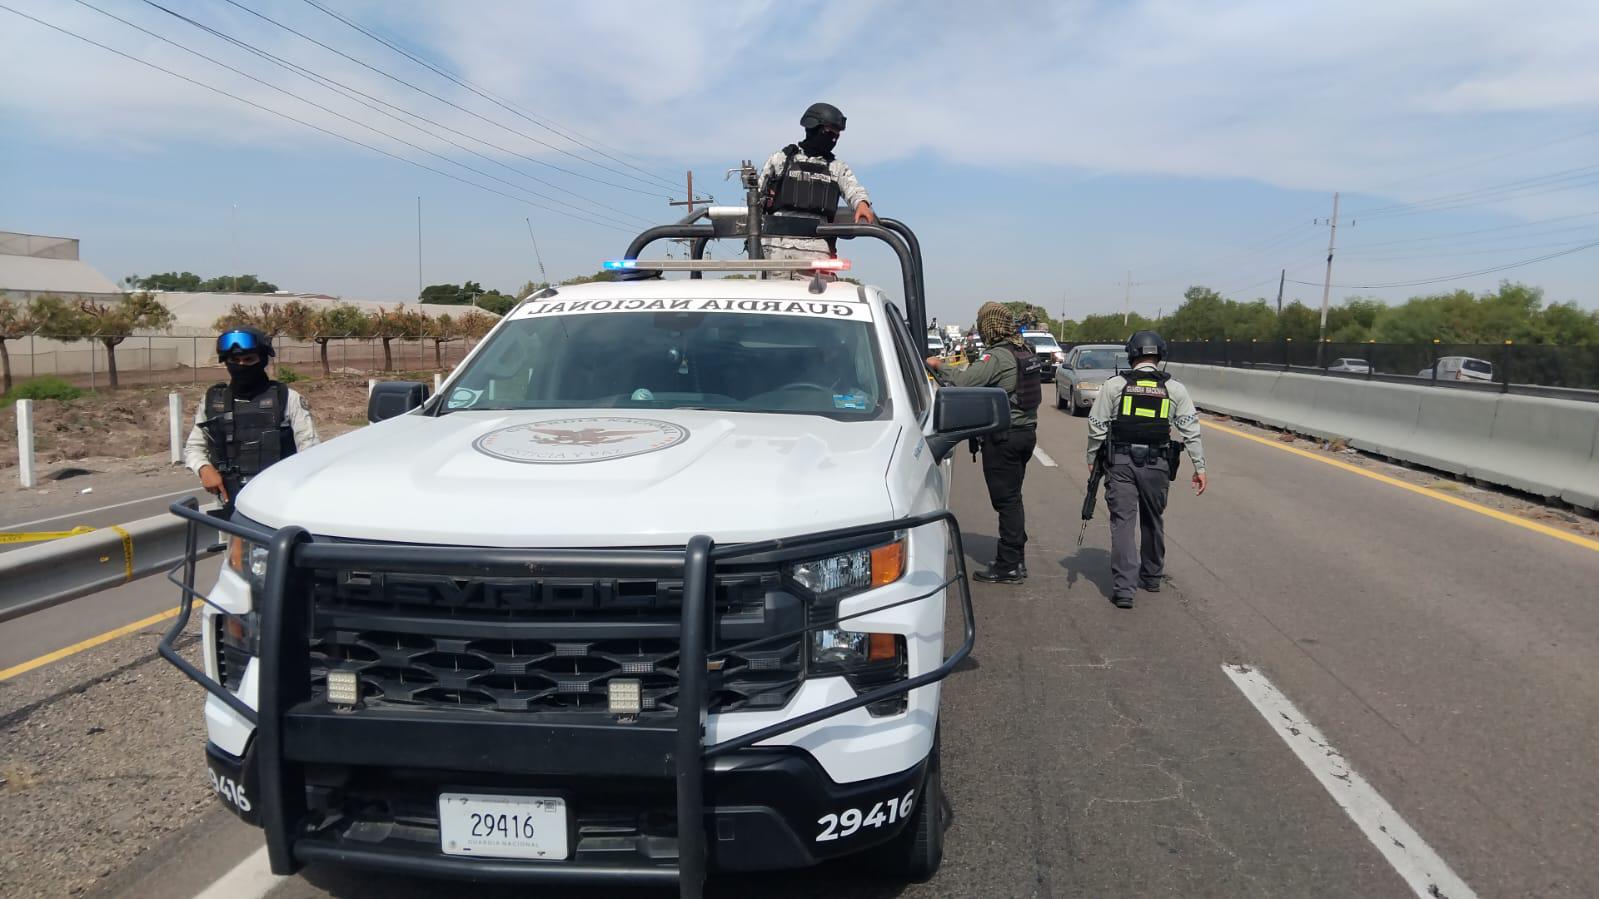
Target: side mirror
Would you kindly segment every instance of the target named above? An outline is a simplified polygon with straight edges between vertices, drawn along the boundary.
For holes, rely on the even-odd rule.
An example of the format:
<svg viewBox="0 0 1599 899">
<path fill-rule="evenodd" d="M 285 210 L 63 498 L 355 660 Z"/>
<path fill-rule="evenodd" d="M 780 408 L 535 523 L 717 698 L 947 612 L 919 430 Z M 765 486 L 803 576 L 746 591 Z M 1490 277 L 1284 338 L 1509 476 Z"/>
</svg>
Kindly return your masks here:
<svg viewBox="0 0 1599 899">
<path fill-rule="evenodd" d="M 395 381 L 391 382 L 380 382 L 373 387 L 368 404 L 368 422 L 373 423 L 395 417 L 412 411 L 425 403 L 431 392 L 430 386 L 421 382 Z"/>
<path fill-rule="evenodd" d="M 989 387 L 942 387 L 935 394 L 933 421 L 934 433 L 926 437 L 935 462 L 943 461 L 960 443 L 968 439 L 1007 430 L 1010 425 L 1009 399 L 1003 389 Z"/>
</svg>

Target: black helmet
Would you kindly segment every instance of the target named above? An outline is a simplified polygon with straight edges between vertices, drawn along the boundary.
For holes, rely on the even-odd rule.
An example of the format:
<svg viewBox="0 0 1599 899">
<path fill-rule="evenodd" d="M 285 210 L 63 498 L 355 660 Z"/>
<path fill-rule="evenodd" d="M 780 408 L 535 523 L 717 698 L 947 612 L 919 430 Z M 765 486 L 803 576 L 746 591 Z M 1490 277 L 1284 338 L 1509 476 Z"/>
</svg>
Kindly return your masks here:
<svg viewBox="0 0 1599 899">
<path fill-rule="evenodd" d="M 226 361 L 229 356 L 238 353 L 257 352 L 268 358 L 275 355 L 270 338 L 264 333 L 253 327 L 232 328 L 219 335 L 216 346 L 219 361 Z"/>
<path fill-rule="evenodd" d="M 1167 354 L 1167 343 L 1158 333 L 1152 330 L 1142 330 L 1135 333 L 1128 339 L 1125 348 L 1129 361 L 1146 356 L 1154 356 L 1161 359 L 1165 358 Z"/>
<path fill-rule="evenodd" d="M 801 119 L 800 123 L 807 131 L 815 129 L 825 125 L 832 125 L 841 131 L 845 130 L 846 118 L 838 108 L 828 103 L 818 102 L 808 107 Z"/>
</svg>

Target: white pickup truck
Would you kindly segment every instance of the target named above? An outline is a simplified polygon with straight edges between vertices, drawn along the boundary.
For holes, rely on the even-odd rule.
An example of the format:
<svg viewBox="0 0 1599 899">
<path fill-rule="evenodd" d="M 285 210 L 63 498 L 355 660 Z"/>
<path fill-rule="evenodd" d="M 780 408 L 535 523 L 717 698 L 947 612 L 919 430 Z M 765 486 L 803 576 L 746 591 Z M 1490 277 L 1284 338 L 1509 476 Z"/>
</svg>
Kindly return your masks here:
<svg viewBox="0 0 1599 899">
<path fill-rule="evenodd" d="M 211 526 L 228 533 L 227 565 L 202 597 L 189 564 L 184 609 L 202 599 L 203 664 L 188 663 L 167 638 L 162 653 L 207 688 L 205 753 L 217 793 L 240 816 L 263 827 L 274 872 L 315 861 L 474 881 L 671 885 L 697 896 L 707 871 L 793 868 L 866 852 L 893 878 L 926 880 L 942 859 L 938 684 L 970 650 L 975 633 L 944 461 L 958 443 L 1009 422 L 1003 391 L 931 387 L 923 367 L 922 332 L 881 289 L 825 280 L 668 280 L 658 277 L 547 290 L 523 300 L 475 349 L 433 397 L 419 384 L 379 384 L 371 399 L 372 425 L 285 460 L 251 481 L 227 522 L 176 506 L 192 523 L 192 543 Z M 958 601 L 964 629 L 946 658 L 946 599 Z M 761 271 L 805 263 L 741 263 Z"/>
</svg>

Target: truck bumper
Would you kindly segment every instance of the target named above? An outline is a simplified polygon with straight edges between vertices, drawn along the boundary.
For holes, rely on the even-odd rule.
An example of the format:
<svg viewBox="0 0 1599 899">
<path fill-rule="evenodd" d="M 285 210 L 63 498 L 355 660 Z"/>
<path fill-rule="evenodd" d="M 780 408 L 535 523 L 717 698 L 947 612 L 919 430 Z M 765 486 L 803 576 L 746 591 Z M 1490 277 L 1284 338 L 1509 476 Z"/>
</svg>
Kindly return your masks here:
<svg viewBox="0 0 1599 899">
<path fill-rule="evenodd" d="M 675 800 L 670 782 L 648 778 L 607 778 L 493 775 L 474 772 L 365 766 L 321 766 L 307 775 L 306 820 L 325 822 L 321 827 L 307 827 L 292 843 L 296 861 L 333 863 L 394 872 L 477 881 L 663 884 L 675 882 L 677 870 Z M 716 760 L 706 774 L 703 828 L 711 868 L 726 872 L 803 868 L 877 846 L 900 834 L 920 801 L 928 767 L 925 759 L 906 771 L 855 783 L 837 784 L 802 750 L 747 749 Z M 570 858 L 559 861 L 469 858 L 442 853 L 437 808 L 438 793 L 476 790 L 488 795 L 519 793 L 557 795 L 566 799 L 572 833 Z M 223 805 L 247 823 L 260 825 L 253 797 L 260 777 L 253 752 L 237 758 L 210 743 L 205 751 L 214 789 Z"/>
</svg>

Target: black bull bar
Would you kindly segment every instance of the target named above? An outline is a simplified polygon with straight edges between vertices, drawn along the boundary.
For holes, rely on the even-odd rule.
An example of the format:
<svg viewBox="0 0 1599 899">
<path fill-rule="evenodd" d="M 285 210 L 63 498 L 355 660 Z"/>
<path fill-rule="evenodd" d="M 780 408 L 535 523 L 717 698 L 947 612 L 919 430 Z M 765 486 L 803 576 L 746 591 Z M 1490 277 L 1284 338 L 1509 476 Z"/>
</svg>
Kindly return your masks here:
<svg viewBox="0 0 1599 899">
<path fill-rule="evenodd" d="M 674 778 L 678 827 L 676 871 L 662 866 L 587 866 L 542 862 L 511 865 L 508 876 L 527 881 L 678 883 L 682 897 L 700 897 L 707 867 L 704 780 L 707 761 L 835 716 L 910 692 L 948 677 L 970 653 L 975 643 L 975 619 L 959 526 L 953 513 L 943 511 L 806 535 L 717 547 L 709 536 L 694 536 L 683 550 L 588 549 L 517 549 L 316 542 L 304 528 L 292 525 L 271 531 L 203 513 L 191 499 L 171 505 L 171 512 L 188 521 L 187 557 L 167 575 L 181 590 L 180 614 L 160 641 L 159 654 L 256 727 L 253 746 L 260 776 L 256 802 L 273 873 L 291 874 L 308 858 L 294 848 L 307 816 L 303 766 L 285 754 L 286 721 L 292 708 L 310 698 L 309 639 L 311 605 L 308 573 L 319 567 L 358 565 L 393 571 L 454 565 L 468 571 L 488 561 L 530 566 L 547 573 L 591 573 L 597 568 L 623 575 L 682 576 L 683 588 L 680 631 L 678 704 L 673 726 L 620 725 L 610 716 L 580 724 L 545 723 L 534 713 L 503 728 L 526 732 L 532 742 L 557 749 L 565 736 L 584 736 L 589 745 L 603 747 L 604 764 L 635 773 L 659 771 Z M 845 621 L 930 598 L 954 585 L 960 600 L 964 630 L 962 644 L 935 669 L 714 745 L 704 742 L 708 714 L 707 663 L 718 656 L 836 626 Z M 916 596 L 708 652 L 716 563 L 753 556 L 892 534 L 942 522 L 949 536 L 955 574 Z M 264 590 L 254 599 L 258 620 L 258 707 L 254 709 L 180 654 L 174 643 L 187 628 L 196 598 L 225 615 L 230 615 L 194 588 L 198 559 L 216 548 L 202 546 L 201 533 L 211 528 L 269 547 Z M 436 857 L 418 865 L 417 874 L 470 877 L 492 873 L 489 860 Z"/>
</svg>

